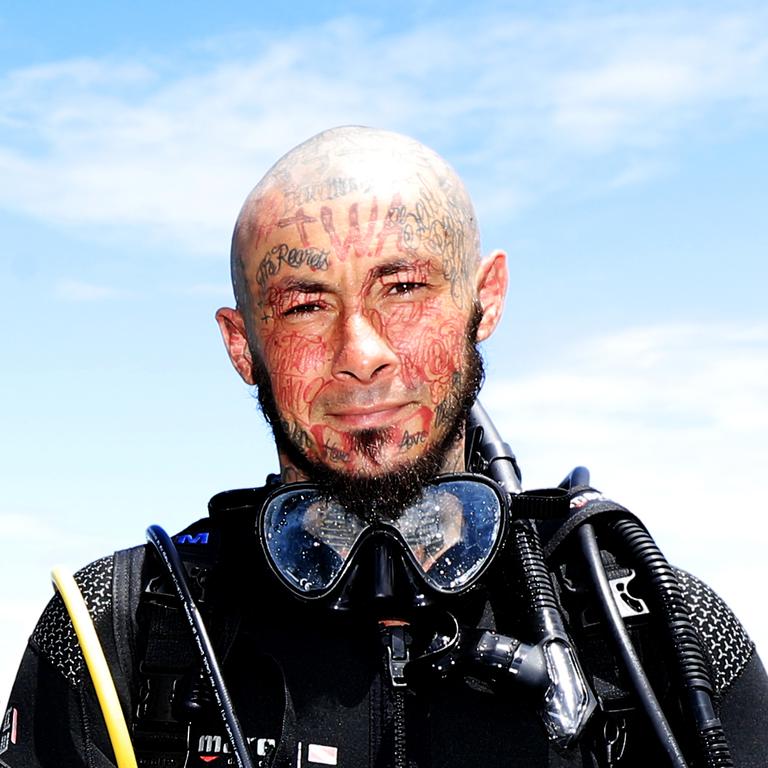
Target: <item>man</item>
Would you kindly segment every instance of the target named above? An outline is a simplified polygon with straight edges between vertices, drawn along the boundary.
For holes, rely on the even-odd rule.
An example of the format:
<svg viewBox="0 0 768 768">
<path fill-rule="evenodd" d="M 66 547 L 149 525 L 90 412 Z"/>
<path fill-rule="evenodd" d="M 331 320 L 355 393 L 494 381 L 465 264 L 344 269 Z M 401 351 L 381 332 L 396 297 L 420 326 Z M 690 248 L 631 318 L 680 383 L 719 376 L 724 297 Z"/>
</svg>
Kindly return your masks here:
<svg viewBox="0 0 768 768">
<path fill-rule="evenodd" d="M 367 484 L 371 479 L 398 494 L 441 471 L 456 470 L 463 464 L 462 423 L 479 384 L 480 372 L 474 342 L 488 337 L 498 323 L 507 277 L 504 255 L 497 251 L 481 262 L 477 227 L 471 203 L 455 174 L 435 154 L 407 139 L 358 129 L 328 132 L 298 148 L 276 165 L 248 198 L 238 220 L 233 241 L 233 280 L 239 309 L 221 309 L 216 315 L 233 364 L 248 384 L 259 384 L 259 398 L 276 435 L 284 481 L 321 477 L 344 487 L 358 479 Z"/>
<path fill-rule="evenodd" d="M 563 766 L 684 764 L 710 749 L 711 765 L 728 765 L 726 738 L 737 765 L 758 766 L 768 761 L 765 674 L 750 641 L 725 605 L 696 579 L 653 562 L 631 593 L 630 549 L 621 539 L 622 510 L 590 490 L 561 488 L 542 494 L 519 495 L 512 475 L 505 489 L 463 470 L 493 471 L 514 459 L 497 448 L 479 461 L 475 441 L 489 438 L 490 426 L 468 433 L 483 372 L 477 347 L 499 324 L 508 276 L 503 252 L 482 257 L 473 206 L 457 174 L 434 152 L 405 136 L 361 127 L 342 127 L 312 137 L 279 160 L 249 195 L 237 221 L 232 243 L 232 275 L 237 305 L 216 315 L 230 359 L 243 380 L 257 387 L 260 405 L 274 433 L 281 471 L 262 488 L 220 493 L 209 504 L 210 516 L 175 537 L 191 590 L 203 613 L 227 688 L 221 690 L 197 631 L 195 644 L 168 553 L 154 537 L 156 552 L 137 547 L 90 565 L 77 575 L 100 635 L 141 766 L 249 765 L 428 766 Z M 12 766 L 108 765 L 112 750 L 98 703 L 62 603 L 55 597 L 35 630 L 12 693 L 0 744 L 0 764 Z M 600 540 L 603 559 L 629 610 L 627 623 L 655 693 L 637 693 L 619 661 L 567 526 L 578 516 L 598 526 L 608 514 L 610 533 Z M 677 614 L 672 624 L 653 602 L 655 582 L 674 583 L 675 610 L 694 607 L 691 620 Z M 708 748 L 698 743 L 692 697 L 712 734 Z M 549 543 L 547 565 L 541 555 L 539 527 Z M 684 645 L 682 665 L 671 646 Z"/>
</svg>

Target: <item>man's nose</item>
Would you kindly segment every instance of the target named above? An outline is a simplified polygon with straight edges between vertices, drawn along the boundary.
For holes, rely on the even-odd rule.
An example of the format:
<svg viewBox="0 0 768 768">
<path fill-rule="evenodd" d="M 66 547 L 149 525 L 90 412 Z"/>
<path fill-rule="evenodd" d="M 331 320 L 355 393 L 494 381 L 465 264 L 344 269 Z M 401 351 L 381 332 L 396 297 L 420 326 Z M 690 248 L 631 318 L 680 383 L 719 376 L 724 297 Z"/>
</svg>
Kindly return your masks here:
<svg viewBox="0 0 768 768">
<path fill-rule="evenodd" d="M 398 358 L 383 334 L 376 315 L 367 316 L 360 312 L 355 312 L 344 318 L 338 340 L 338 348 L 334 359 L 333 376 L 343 379 L 353 378 L 363 382 L 369 382 L 397 366 Z"/>
</svg>

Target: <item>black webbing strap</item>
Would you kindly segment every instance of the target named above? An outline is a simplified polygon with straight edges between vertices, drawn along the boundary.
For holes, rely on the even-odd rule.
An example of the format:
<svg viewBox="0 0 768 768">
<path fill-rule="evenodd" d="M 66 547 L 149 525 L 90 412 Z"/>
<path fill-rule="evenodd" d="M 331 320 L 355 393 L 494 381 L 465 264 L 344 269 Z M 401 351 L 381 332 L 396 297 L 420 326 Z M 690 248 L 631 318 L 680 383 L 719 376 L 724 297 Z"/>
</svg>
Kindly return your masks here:
<svg viewBox="0 0 768 768">
<path fill-rule="evenodd" d="M 181 768 L 187 761 L 188 721 L 181 706 L 189 690 L 199 678 L 200 658 L 183 611 L 172 588 L 144 546 L 114 554 L 114 604 L 113 621 L 119 661 L 125 701 L 131 703 L 132 738 L 140 768 Z M 280 729 L 277 745 L 255 757 L 260 766 L 288 768 L 294 756 L 297 730 L 295 712 L 282 668 L 276 659 L 267 655 L 263 661 L 272 664 L 282 680 L 275 692 L 273 704 Z M 233 649 L 240 627 L 240 616 L 232 610 L 232 601 L 217 601 L 217 591 L 207 594 L 199 605 L 222 666 Z M 196 601 L 200 599 L 200 588 L 215 565 L 219 552 L 218 548 L 185 547 L 181 545 L 179 550 L 186 567 L 192 567 L 195 573 L 192 583 Z M 217 590 L 225 587 L 217 581 Z"/>
<path fill-rule="evenodd" d="M 269 656 L 270 661 L 274 663 L 282 678 L 283 688 L 283 713 L 279 738 L 276 748 L 269 757 L 267 765 L 271 768 L 289 768 L 293 758 L 297 741 L 297 728 L 295 710 L 282 666 L 273 656 Z"/>
<path fill-rule="evenodd" d="M 566 489 L 559 487 L 527 491 L 509 496 L 509 506 L 512 519 L 531 519 L 544 524 L 548 530 L 555 530 L 546 539 L 546 543 L 543 549 L 544 558 L 549 561 L 578 527 L 588 521 L 592 522 L 599 518 L 613 519 L 627 518 L 640 522 L 628 509 L 606 497 L 600 492 L 589 486 L 577 486 L 571 489 Z"/>
<path fill-rule="evenodd" d="M 525 519 L 548 520 L 564 518 L 568 515 L 569 507 L 569 492 L 561 488 L 548 488 L 527 491 L 517 494 L 512 494 L 509 498 L 510 515 L 514 519 Z"/>
<path fill-rule="evenodd" d="M 187 746 L 187 728 L 193 712 L 197 718 L 204 714 L 200 707 L 207 707 L 208 693 L 200 675 L 201 661 L 182 608 L 164 573 L 159 572 L 155 558 L 145 555 L 140 592 L 135 605 L 135 684 L 137 688 L 132 726 L 132 734 L 140 767 L 181 765 L 185 760 Z M 225 658 L 237 634 L 238 620 L 232 616 L 206 610 L 206 622 L 220 658 Z M 195 577 L 192 581 L 196 601 L 201 597 L 200 585 L 205 583 L 206 572 L 215 564 L 202 562 L 197 552 L 193 562 Z"/>
<path fill-rule="evenodd" d="M 550 561 L 574 532 L 583 524 L 587 522 L 594 522 L 598 519 L 631 519 L 641 524 L 637 517 L 626 508 L 606 497 L 594 488 L 587 486 L 579 486 L 566 492 L 568 503 L 567 516 L 554 533 L 550 536 L 543 549 L 545 559 Z"/>
<path fill-rule="evenodd" d="M 115 552 L 113 556 L 113 577 L 112 588 L 113 600 L 112 625 L 116 648 L 116 660 L 121 674 L 113 676 L 122 701 L 129 702 L 132 698 L 131 686 L 136 674 L 135 663 L 136 658 L 137 614 L 142 587 L 142 575 L 145 557 L 145 548 L 141 546 Z"/>
</svg>

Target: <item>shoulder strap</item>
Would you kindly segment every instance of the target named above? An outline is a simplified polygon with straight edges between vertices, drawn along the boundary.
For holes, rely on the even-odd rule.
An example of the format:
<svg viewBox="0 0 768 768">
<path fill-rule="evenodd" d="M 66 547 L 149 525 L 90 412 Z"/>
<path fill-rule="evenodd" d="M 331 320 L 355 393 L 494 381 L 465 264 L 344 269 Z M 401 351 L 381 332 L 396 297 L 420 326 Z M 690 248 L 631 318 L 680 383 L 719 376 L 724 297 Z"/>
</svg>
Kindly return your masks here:
<svg viewBox="0 0 768 768">
<path fill-rule="evenodd" d="M 173 588 L 149 547 L 116 553 L 115 582 L 123 582 L 116 590 L 115 623 L 123 672 L 132 683 L 133 735 L 140 767 L 181 766 L 189 759 L 187 750 L 204 750 L 198 743 L 219 743 L 219 715 L 212 713 L 211 693 L 201 674 L 202 662 L 184 613 Z M 236 601 L 219 599 L 221 591 L 235 588 L 222 583 L 226 569 L 218 569 L 223 522 L 205 518 L 172 537 L 187 571 L 190 588 L 198 604 L 222 666 L 233 648 L 238 633 L 241 616 L 232 608 Z M 259 663 L 253 659 L 254 668 L 270 664 L 283 682 L 278 683 L 274 701 L 270 704 L 282 725 L 279 742 L 265 749 L 261 744 L 253 745 L 260 765 L 287 765 L 287 746 L 295 741 L 295 715 L 282 670 L 273 658 Z"/>
<path fill-rule="evenodd" d="M 569 537 L 584 523 L 619 518 L 630 518 L 636 522 L 640 523 L 637 517 L 626 508 L 603 495 L 600 491 L 588 486 L 578 486 L 570 489 L 567 493 L 569 503 L 566 512 L 567 517 L 562 521 L 546 543 L 544 549 L 544 556 L 548 561 L 552 560 Z"/>
<path fill-rule="evenodd" d="M 121 672 L 120 681 L 122 688 L 119 692 L 125 702 L 133 699 L 130 682 L 135 679 L 134 661 L 136 657 L 136 639 L 137 623 L 136 619 L 140 595 L 142 590 L 142 575 L 145 557 L 145 547 L 136 547 L 115 552 L 113 556 L 113 575 L 112 582 L 113 604 L 112 621 L 118 664 Z"/>
</svg>

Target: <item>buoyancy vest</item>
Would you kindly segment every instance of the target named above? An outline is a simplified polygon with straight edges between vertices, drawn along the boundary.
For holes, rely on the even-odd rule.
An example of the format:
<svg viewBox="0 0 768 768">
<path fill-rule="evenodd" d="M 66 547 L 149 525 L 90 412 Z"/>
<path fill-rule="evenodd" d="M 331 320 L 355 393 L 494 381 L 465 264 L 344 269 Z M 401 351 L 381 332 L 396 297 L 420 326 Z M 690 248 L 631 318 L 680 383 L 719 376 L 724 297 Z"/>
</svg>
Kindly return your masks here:
<svg viewBox="0 0 768 768">
<path fill-rule="evenodd" d="M 261 765 L 416 766 L 457 765 L 548 765 L 552 766 L 641 765 L 660 754 L 632 700 L 622 669 L 608 651 L 594 602 L 572 567 L 556 567 L 563 599 L 569 604 L 570 626 L 601 707 L 578 745 L 566 752 L 553 749 L 536 714 L 536 705 L 526 691 L 461 674 L 421 679 L 404 687 L 393 680 L 391 661 L 377 625 L 354 616 L 334 616 L 296 602 L 280 590 L 255 550 L 254 519 L 265 495 L 262 488 L 222 493 L 211 501 L 209 518 L 195 523 L 174 537 L 215 644 L 254 759 Z M 134 741 L 140 766 L 158 768 L 235 764 L 181 610 L 164 575 L 145 560 L 129 566 L 142 572 L 143 584 L 138 602 L 135 643 L 138 662 L 132 687 Z M 525 608 L 501 569 L 496 569 L 485 585 L 450 607 L 462 626 L 494 630 L 518 637 L 525 633 Z M 632 572 L 607 554 L 610 578 L 624 585 L 626 598 L 637 608 L 629 627 L 642 654 L 653 658 L 652 673 L 657 689 L 671 695 L 661 638 L 651 622 L 643 599 L 627 588 Z"/>
</svg>

